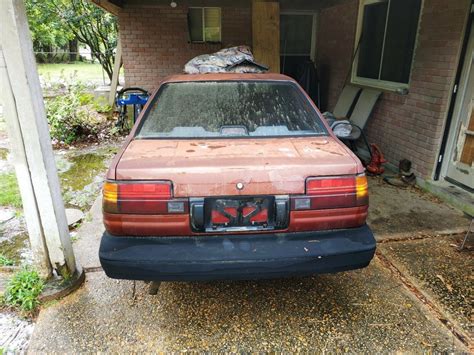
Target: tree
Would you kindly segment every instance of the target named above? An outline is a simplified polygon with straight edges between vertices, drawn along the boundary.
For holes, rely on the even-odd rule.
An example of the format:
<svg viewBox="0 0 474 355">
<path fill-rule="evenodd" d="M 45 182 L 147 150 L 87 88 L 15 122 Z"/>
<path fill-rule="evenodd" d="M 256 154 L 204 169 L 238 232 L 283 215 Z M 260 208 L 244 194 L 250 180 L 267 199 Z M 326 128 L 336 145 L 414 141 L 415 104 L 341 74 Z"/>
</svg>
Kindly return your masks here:
<svg viewBox="0 0 474 355">
<path fill-rule="evenodd" d="M 114 53 L 117 43 L 117 22 L 115 17 L 85 0 L 47 0 L 44 2 L 52 2 L 56 9 L 58 15 L 62 21 L 64 26 L 81 42 L 89 46 L 92 52 L 92 56 L 96 58 L 100 63 L 110 79 L 112 79 L 114 59 Z"/>
<path fill-rule="evenodd" d="M 45 52 L 40 57 L 52 60 L 54 48 L 65 48 L 70 41 L 74 41 L 74 36 L 69 27 L 65 27 L 62 20 L 58 15 L 56 8 L 51 1 L 37 0 L 27 0 L 25 3 L 29 26 L 34 48 L 36 52 Z"/>
</svg>

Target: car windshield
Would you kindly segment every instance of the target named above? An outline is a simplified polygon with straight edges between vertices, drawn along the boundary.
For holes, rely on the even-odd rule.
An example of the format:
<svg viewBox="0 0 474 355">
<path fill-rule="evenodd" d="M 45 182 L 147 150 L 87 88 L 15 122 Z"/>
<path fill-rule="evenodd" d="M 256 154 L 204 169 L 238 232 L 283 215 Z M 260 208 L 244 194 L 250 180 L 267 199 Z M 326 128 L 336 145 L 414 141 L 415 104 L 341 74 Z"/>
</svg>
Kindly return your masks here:
<svg viewBox="0 0 474 355">
<path fill-rule="evenodd" d="M 235 137 L 244 136 L 258 137 L 279 136 L 324 135 L 326 131 L 318 115 L 298 87 L 290 82 L 264 81 L 205 81 L 201 82 L 189 82 L 169 83 L 162 86 L 142 120 L 136 138 L 165 138 Z"/>
</svg>

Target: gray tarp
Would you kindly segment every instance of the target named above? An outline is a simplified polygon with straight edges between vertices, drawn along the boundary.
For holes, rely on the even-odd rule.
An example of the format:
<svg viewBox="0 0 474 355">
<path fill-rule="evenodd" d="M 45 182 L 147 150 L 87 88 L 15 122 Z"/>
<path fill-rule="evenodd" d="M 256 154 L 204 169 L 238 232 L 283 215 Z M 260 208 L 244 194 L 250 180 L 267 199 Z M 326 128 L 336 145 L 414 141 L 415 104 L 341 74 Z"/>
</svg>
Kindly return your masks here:
<svg viewBox="0 0 474 355">
<path fill-rule="evenodd" d="M 249 47 L 247 46 L 238 46 L 236 47 L 226 48 L 212 54 L 201 55 L 194 58 L 187 63 L 184 68 L 184 72 L 189 74 L 210 73 L 226 73 L 230 72 L 237 73 L 261 73 L 269 70 L 266 66 L 256 63 Z"/>
</svg>

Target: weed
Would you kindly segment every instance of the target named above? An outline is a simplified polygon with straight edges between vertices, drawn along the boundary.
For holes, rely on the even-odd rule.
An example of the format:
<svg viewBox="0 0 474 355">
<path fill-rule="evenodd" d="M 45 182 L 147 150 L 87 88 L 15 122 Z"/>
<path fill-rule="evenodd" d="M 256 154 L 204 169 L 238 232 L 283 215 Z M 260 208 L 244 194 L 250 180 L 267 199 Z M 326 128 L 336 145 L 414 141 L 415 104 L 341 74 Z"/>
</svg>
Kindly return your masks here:
<svg viewBox="0 0 474 355">
<path fill-rule="evenodd" d="M 39 304 L 38 297 L 42 291 L 44 286 L 44 282 L 39 276 L 37 272 L 28 268 L 25 268 L 14 274 L 13 278 L 8 282 L 4 296 L 5 304 L 19 308 L 25 312 L 32 312 Z"/>
<path fill-rule="evenodd" d="M 101 113 L 107 114 L 111 112 L 112 108 L 104 97 L 99 97 L 92 102 L 92 106 L 96 112 Z"/>
<path fill-rule="evenodd" d="M 78 94 L 78 98 L 80 105 L 84 105 L 91 104 L 94 100 L 94 95 L 84 92 L 82 92 Z"/>
<path fill-rule="evenodd" d="M 81 105 L 81 98 L 83 98 L 84 92 L 84 87 L 80 84 L 72 84 L 68 86 L 65 94 L 53 98 L 46 101 L 46 111 L 51 134 L 52 138 L 62 141 L 68 144 L 74 141 L 83 134 L 83 132 L 87 127 L 86 123 L 88 118 L 87 116 L 87 112 L 80 110 Z"/>
<path fill-rule="evenodd" d="M 7 160 L 8 156 L 8 151 L 9 153 L 8 149 L 4 148 L 0 148 L 0 160 Z"/>
<path fill-rule="evenodd" d="M 15 264 L 13 260 L 7 257 L 2 254 L 0 254 L 0 266 L 13 266 Z"/>
<path fill-rule="evenodd" d="M 4 174 L 0 174 L 0 191 L 2 192 L 0 195 L 0 206 L 6 206 L 17 207 L 17 208 L 22 206 L 18 185 L 16 177 L 14 173 L 6 173 Z"/>
<path fill-rule="evenodd" d="M 50 89 L 61 93 L 61 95 L 50 98 L 45 101 L 46 111 L 51 137 L 59 142 L 70 144 L 84 137 L 96 137 L 101 131 L 107 123 L 107 116 L 111 114 L 111 108 L 106 99 L 102 98 L 95 99 L 93 95 L 87 92 L 86 85 L 77 80 L 76 76 L 67 77 L 62 75 L 60 83 L 52 84 Z"/>
</svg>

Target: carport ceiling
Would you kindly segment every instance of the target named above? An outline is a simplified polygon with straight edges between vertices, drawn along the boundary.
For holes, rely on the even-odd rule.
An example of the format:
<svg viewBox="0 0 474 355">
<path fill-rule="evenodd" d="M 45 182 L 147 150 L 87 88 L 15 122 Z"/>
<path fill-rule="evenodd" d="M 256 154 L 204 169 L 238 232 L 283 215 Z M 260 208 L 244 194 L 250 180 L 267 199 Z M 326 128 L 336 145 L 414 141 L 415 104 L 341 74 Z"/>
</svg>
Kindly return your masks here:
<svg viewBox="0 0 474 355">
<path fill-rule="evenodd" d="M 329 7 L 348 0 L 279 0 L 282 10 L 317 10 L 322 8 Z M 252 0 L 234 1 L 236 0 L 174 0 L 179 4 L 193 6 L 230 6 L 237 7 L 239 6 L 246 7 L 250 6 Z M 91 0 L 94 2 L 101 5 L 105 5 L 107 2 L 119 7 L 128 6 L 136 6 L 165 5 L 169 5 L 172 0 L 95 0 Z"/>
</svg>

